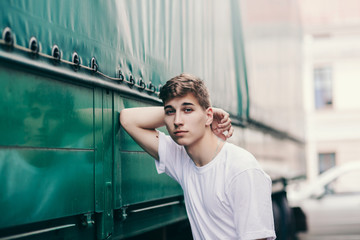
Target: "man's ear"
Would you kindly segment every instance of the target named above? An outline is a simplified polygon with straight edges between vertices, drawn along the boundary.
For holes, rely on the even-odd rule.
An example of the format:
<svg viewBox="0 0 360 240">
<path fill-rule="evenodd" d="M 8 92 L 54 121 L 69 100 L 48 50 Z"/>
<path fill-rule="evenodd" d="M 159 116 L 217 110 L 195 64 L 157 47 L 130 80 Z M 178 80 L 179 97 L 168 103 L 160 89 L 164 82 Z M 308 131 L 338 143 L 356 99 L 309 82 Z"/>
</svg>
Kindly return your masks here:
<svg viewBox="0 0 360 240">
<path fill-rule="evenodd" d="M 205 111 L 206 111 L 207 120 L 206 122 L 206 126 L 210 126 L 212 124 L 213 120 L 213 111 L 212 107 L 208 107 Z"/>
</svg>

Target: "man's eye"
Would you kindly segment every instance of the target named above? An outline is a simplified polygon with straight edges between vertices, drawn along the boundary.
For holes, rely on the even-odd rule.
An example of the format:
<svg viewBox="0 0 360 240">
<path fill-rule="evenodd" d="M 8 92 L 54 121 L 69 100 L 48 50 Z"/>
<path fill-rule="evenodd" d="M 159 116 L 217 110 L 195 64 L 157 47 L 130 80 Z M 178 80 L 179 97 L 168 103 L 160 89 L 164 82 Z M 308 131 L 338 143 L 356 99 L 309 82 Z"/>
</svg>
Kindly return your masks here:
<svg viewBox="0 0 360 240">
<path fill-rule="evenodd" d="M 186 108 L 184 111 L 186 112 L 184 113 L 189 113 L 193 111 L 194 110 L 190 108 Z"/>
<path fill-rule="evenodd" d="M 166 110 L 165 113 L 167 115 L 171 115 L 175 113 L 175 111 L 173 110 Z"/>
</svg>

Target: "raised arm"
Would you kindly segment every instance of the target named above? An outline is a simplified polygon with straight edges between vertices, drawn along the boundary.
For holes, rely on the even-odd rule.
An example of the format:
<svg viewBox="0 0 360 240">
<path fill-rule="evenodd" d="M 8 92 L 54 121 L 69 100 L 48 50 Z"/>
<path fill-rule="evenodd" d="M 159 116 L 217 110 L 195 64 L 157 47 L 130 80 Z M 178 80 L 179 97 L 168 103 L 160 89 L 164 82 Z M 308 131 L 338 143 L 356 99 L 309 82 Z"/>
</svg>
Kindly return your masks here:
<svg viewBox="0 0 360 240">
<path fill-rule="evenodd" d="M 123 109 L 120 113 L 120 121 L 121 125 L 126 131 L 145 151 L 158 160 L 159 159 L 158 152 L 158 147 L 159 143 L 158 134 L 155 129 L 159 127 L 164 126 L 164 111 L 163 107 L 144 107 L 142 108 L 131 108 Z"/>
<path fill-rule="evenodd" d="M 158 151 L 158 147 L 159 143 L 158 134 L 155 129 L 165 125 L 164 120 L 165 115 L 163 107 L 143 107 L 141 108 L 131 108 L 123 109 L 120 113 L 120 121 L 121 125 L 132 138 L 148 153 L 156 159 L 159 160 Z M 214 113 L 214 117 L 212 127 L 213 132 L 219 137 L 225 140 L 233 135 L 233 128 L 231 124 L 231 120 L 228 113 L 221 109 L 213 108 Z M 228 133 L 224 136 L 224 131 Z"/>
</svg>

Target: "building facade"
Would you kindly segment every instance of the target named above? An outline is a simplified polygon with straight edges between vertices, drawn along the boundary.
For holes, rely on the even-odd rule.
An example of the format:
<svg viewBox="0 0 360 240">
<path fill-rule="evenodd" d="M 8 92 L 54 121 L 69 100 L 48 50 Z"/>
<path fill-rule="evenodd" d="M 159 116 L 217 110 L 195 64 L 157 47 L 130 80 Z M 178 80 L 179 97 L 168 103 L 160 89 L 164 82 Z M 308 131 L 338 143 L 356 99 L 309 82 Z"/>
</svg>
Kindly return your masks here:
<svg viewBox="0 0 360 240">
<path fill-rule="evenodd" d="M 305 0 L 300 2 L 303 28 L 303 46 L 304 58 L 303 70 L 304 88 L 305 128 L 307 171 L 308 180 L 312 180 L 331 167 L 352 161 L 360 161 L 360 43 L 360 0 L 348 0 L 344 1 L 336 0 L 327 1 L 323 0 L 312 1 Z"/>
</svg>

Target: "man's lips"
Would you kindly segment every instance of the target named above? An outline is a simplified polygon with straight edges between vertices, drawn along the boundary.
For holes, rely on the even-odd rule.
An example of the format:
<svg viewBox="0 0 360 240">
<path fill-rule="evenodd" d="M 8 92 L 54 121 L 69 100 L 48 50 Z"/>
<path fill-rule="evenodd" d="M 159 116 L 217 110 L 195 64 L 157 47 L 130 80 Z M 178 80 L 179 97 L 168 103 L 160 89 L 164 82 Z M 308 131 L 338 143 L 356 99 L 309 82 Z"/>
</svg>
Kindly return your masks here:
<svg viewBox="0 0 360 240">
<path fill-rule="evenodd" d="M 184 130 L 178 130 L 173 132 L 175 133 L 173 134 L 178 135 L 182 135 L 188 132 Z"/>
</svg>

